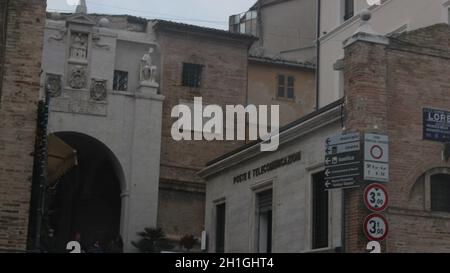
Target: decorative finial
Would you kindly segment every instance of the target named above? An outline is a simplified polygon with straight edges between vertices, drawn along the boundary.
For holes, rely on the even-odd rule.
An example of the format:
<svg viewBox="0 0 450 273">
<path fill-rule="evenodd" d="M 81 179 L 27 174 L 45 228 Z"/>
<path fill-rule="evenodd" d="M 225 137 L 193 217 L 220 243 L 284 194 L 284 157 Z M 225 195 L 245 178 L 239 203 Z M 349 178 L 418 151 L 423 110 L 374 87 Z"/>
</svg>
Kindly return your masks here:
<svg viewBox="0 0 450 273">
<path fill-rule="evenodd" d="M 370 23 L 371 17 L 372 19 L 372 14 L 370 10 L 366 9 L 360 13 L 361 23 L 356 33 L 364 33 L 376 35 L 377 34 L 373 29 Z"/>
<path fill-rule="evenodd" d="M 79 3 L 76 8 L 76 13 L 88 14 L 87 13 L 87 9 L 86 0 L 79 0 Z"/>
<path fill-rule="evenodd" d="M 344 41 L 344 48 L 358 41 L 364 41 L 372 43 L 381 44 L 385 45 L 389 44 L 389 39 L 386 37 L 375 32 L 371 25 L 371 21 L 372 15 L 371 11 L 366 9 L 360 13 L 361 22 L 359 27 L 353 35 Z"/>
<path fill-rule="evenodd" d="M 372 15 L 372 14 L 369 10 L 366 10 L 362 11 L 361 15 L 361 19 L 366 22 L 367 22 L 371 19 Z"/>
</svg>

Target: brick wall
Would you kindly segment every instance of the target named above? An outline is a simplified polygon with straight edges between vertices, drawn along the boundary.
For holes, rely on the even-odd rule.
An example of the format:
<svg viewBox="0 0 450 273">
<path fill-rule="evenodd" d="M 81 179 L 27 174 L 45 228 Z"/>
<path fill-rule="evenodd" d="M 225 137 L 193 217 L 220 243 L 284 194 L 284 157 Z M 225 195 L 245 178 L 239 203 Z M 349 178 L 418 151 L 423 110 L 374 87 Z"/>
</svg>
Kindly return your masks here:
<svg viewBox="0 0 450 273">
<path fill-rule="evenodd" d="M 387 239 L 383 246 L 386 252 L 448 252 L 450 248 L 450 214 L 429 212 L 425 203 L 427 199 L 423 177 L 424 173 L 434 168 L 449 168 L 450 164 L 442 159 L 443 143 L 422 140 L 422 111 L 425 106 L 450 111 L 450 28 L 448 24 L 441 24 L 403 34 L 390 39 L 389 46 L 358 41 L 345 49 L 346 126 L 348 130 L 371 131 L 389 134 L 390 140 L 390 181 L 387 185 L 390 197 L 390 206 L 386 214 L 390 225 L 390 231 Z M 364 252 L 367 241 L 363 234 L 362 223 L 368 212 L 362 205 L 362 189 L 347 191 L 346 206 L 346 246 L 348 252 Z"/>
<path fill-rule="evenodd" d="M 363 42 L 358 42 L 346 48 L 345 63 L 345 79 L 346 107 L 345 112 L 346 116 L 345 123 L 347 130 L 354 132 L 374 131 L 385 134 L 387 125 L 386 120 L 387 116 L 386 99 L 386 71 L 384 55 L 385 49 L 383 45 L 377 44 L 371 44 Z M 345 191 L 345 198 L 345 241 L 345 247 L 347 252 L 364 252 L 367 242 L 363 232 L 363 225 L 365 217 L 370 214 L 363 204 L 363 193 L 364 187 Z"/>
<path fill-rule="evenodd" d="M 37 103 L 39 95 L 40 83 L 41 60 L 46 0 L 15 0 L 9 1 L 8 12 L 8 21 L 4 60 L 4 72 L 2 82 L 2 93 L 0 109 L 0 249 L 25 250 L 26 246 L 28 219 L 33 158 L 32 153 L 34 149 Z M 5 0 L 0 0 L 0 7 L 5 4 Z M 4 24 L 2 15 L 0 19 L 0 25 Z"/>
<path fill-rule="evenodd" d="M 163 77 L 162 92 L 165 98 L 163 109 L 162 142 L 158 225 L 164 228 L 167 234 L 173 238 L 188 234 L 192 234 L 199 237 L 204 225 L 204 181 L 196 175 L 209 161 L 240 146 L 243 142 L 231 141 L 173 141 L 171 134 L 171 127 L 177 119 L 171 118 L 171 109 L 181 101 L 193 102 L 194 97 L 202 97 L 204 106 L 211 104 L 222 105 L 224 110 L 226 105 L 246 104 L 247 72 L 247 61 L 248 45 L 245 41 L 222 39 L 215 37 L 184 32 L 160 30 L 158 34 L 158 41 L 161 46 L 163 62 Z M 200 64 L 204 66 L 203 70 L 201 87 L 197 89 L 182 86 L 182 72 L 183 62 Z"/>
</svg>

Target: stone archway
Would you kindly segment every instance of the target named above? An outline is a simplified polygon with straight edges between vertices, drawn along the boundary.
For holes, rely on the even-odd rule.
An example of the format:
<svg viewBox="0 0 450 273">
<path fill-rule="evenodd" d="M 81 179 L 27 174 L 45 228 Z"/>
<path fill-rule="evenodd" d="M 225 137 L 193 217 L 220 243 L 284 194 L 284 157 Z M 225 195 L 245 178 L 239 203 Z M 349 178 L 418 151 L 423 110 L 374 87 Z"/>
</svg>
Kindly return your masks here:
<svg viewBox="0 0 450 273">
<path fill-rule="evenodd" d="M 123 171 L 117 159 L 108 147 L 97 139 L 84 134 L 73 132 L 60 132 L 54 134 L 77 152 L 77 165 L 59 179 L 52 189 L 48 204 L 48 225 L 54 232 L 53 242 L 50 248 L 57 252 L 65 251 L 65 246 L 69 241 L 81 238 L 82 248 L 88 252 L 95 242 L 99 241 L 102 249 L 106 250 L 110 242 L 120 234 L 122 218 L 122 199 L 121 194 L 125 187 Z"/>
</svg>

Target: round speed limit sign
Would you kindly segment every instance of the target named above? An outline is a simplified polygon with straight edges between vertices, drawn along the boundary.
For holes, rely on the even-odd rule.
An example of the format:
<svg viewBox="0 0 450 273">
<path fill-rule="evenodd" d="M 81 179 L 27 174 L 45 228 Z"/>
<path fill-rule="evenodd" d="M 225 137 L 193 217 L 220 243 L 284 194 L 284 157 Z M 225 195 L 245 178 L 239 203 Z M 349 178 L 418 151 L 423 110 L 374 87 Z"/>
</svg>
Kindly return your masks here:
<svg viewBox="0 0 450 273">
<path fill-rule="evenodd" d="M 367 238 L 371 241 L 382 241 L 387 237 L 388 231 L 388 224 L 386 219 L 383 215 L 377 214 L 370 214 L 366 219 L 364 223 L 364 231 Z"/>
<path fill-rule="evenodd" d="M 372 184 L 368 186 L 367 187 L 364 192 L 364 201 L 367 208 L 372 211 L 376 212 L 380 212 L 384 211 L 387 207 L 388 203 L 388 194 L 386 188 L 379 184 Z"/>
</svg>

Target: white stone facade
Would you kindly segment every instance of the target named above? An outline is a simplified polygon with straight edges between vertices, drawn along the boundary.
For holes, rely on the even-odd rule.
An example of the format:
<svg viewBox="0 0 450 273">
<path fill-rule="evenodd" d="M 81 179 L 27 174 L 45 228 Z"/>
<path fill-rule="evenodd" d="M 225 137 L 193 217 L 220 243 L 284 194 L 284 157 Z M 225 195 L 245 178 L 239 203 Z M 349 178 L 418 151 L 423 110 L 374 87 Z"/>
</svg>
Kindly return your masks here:
<svg viewBox="0 0 450 273">
<path fill-rule="evenodd" d="M 86 135 L 101 142 L 112 152 L 117 164 L 116 172 L 121 173 L 121 209 L 120 232 L 125 244 L 124 252 L 137 251 L 130 243 L 137 239 L 137 233 L 148 227 L 155 227 L 157 219 L 158 191 L 161 138 L 162 106 L 164 98 L 158 84 L 161 77 L 157 70 L 161 64 L 160 51 L 151 32 L 139 32 L 107 27 L 110 21 L 105 18 L 97 20 L 83 13 L 77 13 L 63 19 L 58 15 L 47 20 L 45 30 L 44 46 L 42 67 L 43 71 L 42 79 L 51 95 L 51 101 L 49 119 L 49 133 L 72 132 Z M 128 77 L 125 90 L 113 90 L 114 70 L 127 71 Z M 152 50 L 152 78 L 141 79 L 142 58 Z M 147 55 L 146 64 L 150 63 Z"/>
<path fill-rule="evenodd" d="M 281 132 L 280 137 L 280 148 L 275 152 L 260 152 L 259 144 L 254 145 L 212 164 L 201 171 L 200 175 L 207 179 L 206 194 L 206 202 L 205 227 L 208 239 L 208 252 L 216 252 L 216 205 L 225 203 L 225 243 L 224 252 L 229 253 L 254 253 L 260 252 L 258 243 L 256 195 L 263 190 L 272 189 L 273 193 L 272 242 L 272 253 L 293 253 L 317 251 L 332 252 L 341 247 L 342 191 L 330 191 L 328 204 L 328 246 L 320 249 L 313 249 L 312 236 L 312 176 L 324 171 L 325 142 L 326 138 L 340 133 L 340 104 Z M 233 179 L 242 174 L 247 174 L 260 167 L 273 161 L 288 157 L 294 153 L 301 153 L 301 159 L 295 162 L 258 176 L 251 174 L 252 178 L 237 182 Z"/>
<path fill-rule="evenodd" d="M 369 8 L 373 14 L 370 23 L 374 31 L 381 35 L 385 35 L 418 29 L 440 23 L 449 23 L 450 0 L 431 0 L 427 1 L 419 0 L 382 0 L 380 6 L 369 6 L 367 0 L 354 0 L 354 16 L 344 21 L 344 0 L 321 0 L 320 21 L 320 33 L 319 37 L 320 53 L 318 66 L 319 84 L 319 108 L 343 97 L 344 93 L 343 86 L 343 74 L 342 70 L 336 70 L 335 64 L 344 57 L 343 42 L 355 33 L 361 24 L 360 13 Z"/>
</svg>

